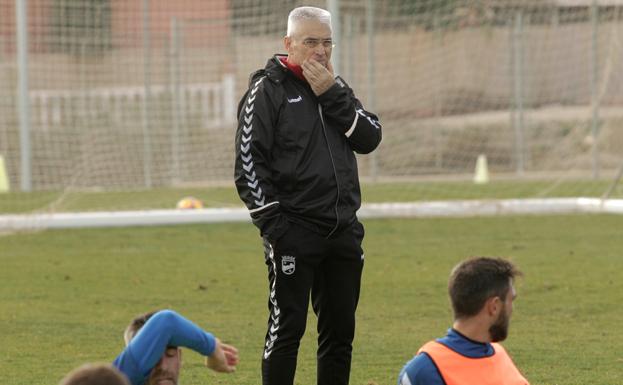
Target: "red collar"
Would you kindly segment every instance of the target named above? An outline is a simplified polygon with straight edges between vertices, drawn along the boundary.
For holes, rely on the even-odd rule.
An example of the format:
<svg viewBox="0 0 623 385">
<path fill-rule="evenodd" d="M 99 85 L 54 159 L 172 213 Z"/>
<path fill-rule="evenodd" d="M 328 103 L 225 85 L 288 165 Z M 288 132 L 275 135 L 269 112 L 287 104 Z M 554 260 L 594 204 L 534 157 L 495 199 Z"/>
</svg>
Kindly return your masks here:
<svg viewBox="0 0 623 385">
<path fill-rule="evenodd" d="M 307 81 L 303 75 L 303 71 L 301 66 L 293 63 L 288 62 L 287 57 L 279 57 L 279 59 L 283 65 L 287 67 L 295 76 L 304 81 L 307 82 Z"/>
</svg>

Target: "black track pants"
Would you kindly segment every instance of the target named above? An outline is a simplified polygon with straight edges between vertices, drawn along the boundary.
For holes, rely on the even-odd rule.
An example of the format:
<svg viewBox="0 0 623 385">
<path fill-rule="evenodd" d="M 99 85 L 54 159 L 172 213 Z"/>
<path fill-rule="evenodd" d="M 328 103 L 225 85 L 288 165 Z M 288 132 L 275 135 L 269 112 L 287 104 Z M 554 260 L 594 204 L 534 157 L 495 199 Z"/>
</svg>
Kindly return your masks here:
<svg viewBox="0 0 623 385">
<path fill-rule="evenodd" d="M 352 346 L 355 329 L 355 313 L 359 297 L 362 268 L 364 263 L 361 242 L 363 238 L 363 227 L 359 222 L 327 239 L 295 223 L 274 245 L 264 239 L 265 253 L 269 276 L 269 308 L 270 312 L 263 356 L 262 369 L 263 385 L 293 385 L 299 343 L 305 331 L 310 293 L 313 309 L 318 318 L 317 385 L 347 385 L 349 380 Z M 301 378 L 302 383 L 310 382 Z"/>
</svg>

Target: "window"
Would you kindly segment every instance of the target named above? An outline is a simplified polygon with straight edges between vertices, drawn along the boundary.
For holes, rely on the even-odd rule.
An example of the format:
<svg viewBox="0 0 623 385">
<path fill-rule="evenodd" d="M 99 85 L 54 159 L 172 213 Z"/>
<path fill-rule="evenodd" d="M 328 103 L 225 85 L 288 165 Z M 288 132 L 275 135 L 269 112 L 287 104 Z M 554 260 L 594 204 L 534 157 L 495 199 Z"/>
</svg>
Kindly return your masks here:
<svg viewBox="0 0 623 385">
<path fill-rule="evenodd" d="M 54 0 L 52 4 L 52 32 L 50 44 L 53 51 L 77 55 L 94 54 L 100 53 L 111 49 L 111 9 L 110 0 Z"/>
</svg>

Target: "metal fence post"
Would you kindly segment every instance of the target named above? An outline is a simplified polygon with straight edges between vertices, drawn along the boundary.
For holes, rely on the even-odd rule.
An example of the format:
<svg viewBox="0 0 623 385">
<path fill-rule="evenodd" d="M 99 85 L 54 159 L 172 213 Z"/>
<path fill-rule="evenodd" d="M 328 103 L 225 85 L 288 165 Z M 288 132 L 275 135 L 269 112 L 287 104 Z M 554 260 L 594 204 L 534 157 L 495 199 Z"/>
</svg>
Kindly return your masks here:
<svg viewBox="0 0 623 385">
<path fill-rule="evenodd" d="M 367 74 L 367 99 L 368 109 L 373 112 L 376 111 L 375 88 L 375 58 L 374 54 L 375 50 L 375 44 L 374 37 L 375 33 L 374 28 L 374 0 L 367 0 L 366 14 L 367 44 L 368 57 Z M 378 177 L 378 149 L 370 154 L 370 172 L 373 181 L 376 182 Z"/>
<path fill-rule="evenodd" d="M 336 49 L 334 49 L 332 53 L 331 60 L 333 67 L 335 75 L 341 74 L 342 73 L 340 53 L 341 35 L 341 23 L 340 4 L 340 0 L 327 0 L 327 6 L 328 10 L 331 14 L 332 30 L 332 37 L 334 42 L 336 42 Z"/>
<path fill-rule="evenodd" d="M 31 142 L 30 132 L 31 128 L 30 111 L 29 88 L 28 53 L 29 48 L 28 43 L 28 19 L 27 11 L 28 7 L 27 0 L 16 0 L 17 45 L 18 95 L 17 105 L 18 109 L 20 136 L 21 184 L 21 190 L 27 192 L 32 191 Z"/>
<path fill-rule="evenodd" d="M 151 164 L 152 160 L 150 130 L 150 109 L 151 95 L 151 27 L 150 20 L 151 16 L 150 9 L 150 0 L 143 0 L 143 66 L 144 88 L 144 98 L 141 111 L 142 120 L 143 148 L 143 158 L 144 180 L 145 187 L 150 188 L 152 185 Z"/>
<path fill-rule="evenodd" d="M 439 172 L 443 172 L 443 153 L 442 144 L 444 132 L 442 125 L 438 128 L 432 128 L 432 135 L 434 139 L 435 165 L 435 169 Z M 442 116 L 443 100 L 443 92 L 445 88 L 445 77 L 441 76 L 438 80 L 434 82 L 434 91 L 433 93 L 434 97 L 433 101 L 434 117 L 436 120 Z M 440 17 L 436 12 L 433 16 L 433 39 L 436 47 L 439 47 L 443 45 L 443 34 L 441 27 Z M 438 60 L 436 56 L 434 60 Z"/>
<path fill-rule="evenodd" d="M 170 78 L 172 93 L 172 121 L 171 144 L 172 168 L 172 182 L 174 183 L 180 180 L 180 145 L 181 107 L 180 59 L 179 23 L 177 17 L 172 17 L 170 27 L 170 37 L 171 41 L 170 52 L 170 64 L 171 62 Z"/>
<path fill-rule="evenodd" d="M 344 74 L 345 78 L 351 81 L 355 80 L 354 79 L 354 59 L 355 55 L 354 51 L 355 43 L 357 36 L 354 31 L 354 24 L 355 24 L 353 15 L 348 13 L 344 15 L 344 38 L 345 46 L 343 51 L 345 55 L 343 63 L 344 63 Z"/>
<path fill-rule="evenodd" d="M 591 46 L 591 81 L 591 107 L 592 111 L 591 124 L 592 147 L 591 151 L 592 161 L 592 173 L 593 179 L 598 179 L 600 175 L 599 144 L 599 134 L 600 126 L 599 119 L 600 97 L 598 88 L 599 68 L 599 48 L 598 44 L 599 22 L 599 9 L 596 0 L 593 0 L 591 7 L 592 43 Z"/>
<path fill-rule="evenodd" d="M 513 102 L 514 112 L 512 124 L 514 129 L 515 139 L 515 146 L 516 170 L 517 174 L 522 175 L 525 170 L 525 155 L 524 132 L 524 92 L 523 88 L 524 82 L 524 71 L 523 66 L 524 62 L 523 51 L 523 15 L 521 10 L 518 10 L 515 15 L 513 32 L 512 33 L 513 75 L 513 92 L 514 90 Z"/>
</svg>

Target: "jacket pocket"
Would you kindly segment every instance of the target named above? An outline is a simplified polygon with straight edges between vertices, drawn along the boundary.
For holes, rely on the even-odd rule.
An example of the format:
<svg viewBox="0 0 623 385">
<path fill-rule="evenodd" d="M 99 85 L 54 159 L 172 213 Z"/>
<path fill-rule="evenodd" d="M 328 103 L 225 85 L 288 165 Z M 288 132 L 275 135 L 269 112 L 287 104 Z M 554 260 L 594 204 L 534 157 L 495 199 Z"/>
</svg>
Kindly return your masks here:
<svg viewBox="0 0 623 385">
<path fill-rule="evenodd" d="M 357 220 L 356 220 L 352 227 L 353 234 L 358 245 L 361 246 L 365 233 L 365 231 L 363 225 Z"/>
<path fill-rule="evenodd" d="M 277 179 L 278 189 L 284 192 L 293 192 L 297 183 L 297 176 L 296 172 L 297 164 L 297 151 L 294 149 L 284 149 L 277 162 L 279 165 Z"/>
</svg>

